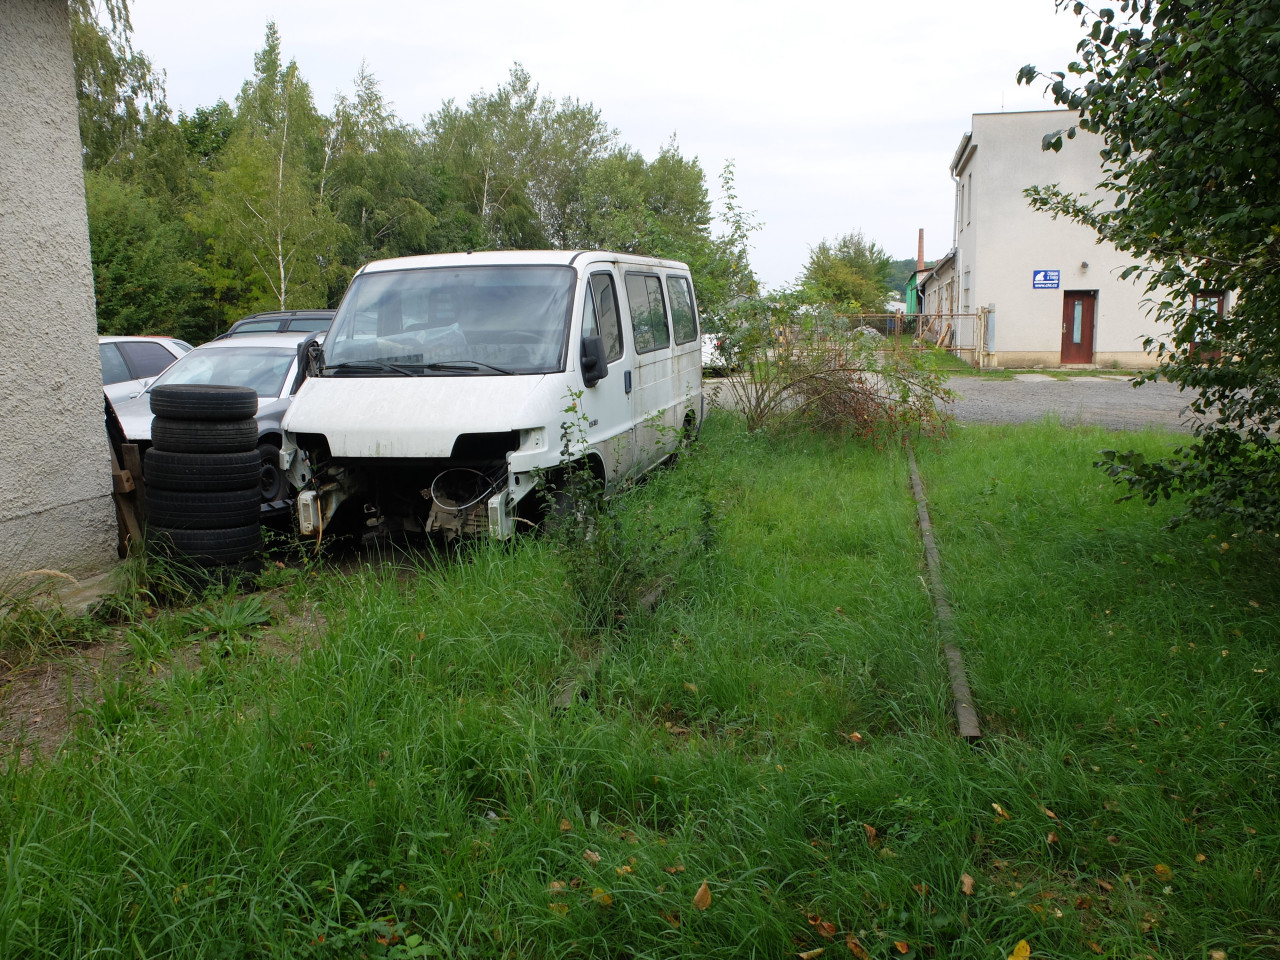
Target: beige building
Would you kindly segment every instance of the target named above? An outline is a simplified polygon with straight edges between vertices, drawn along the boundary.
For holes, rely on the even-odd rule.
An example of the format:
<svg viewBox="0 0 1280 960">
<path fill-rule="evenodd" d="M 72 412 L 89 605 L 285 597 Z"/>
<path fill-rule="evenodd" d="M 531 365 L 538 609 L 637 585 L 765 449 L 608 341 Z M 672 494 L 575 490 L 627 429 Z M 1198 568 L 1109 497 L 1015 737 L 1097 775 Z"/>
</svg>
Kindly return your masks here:
<svg viewBox="0 0 1280 960">
<path fill-rule="evenodd" d="M 103 395 L 96 339 L 96 323 L 67 0 L 0 0 L 0 169 L 0 394 L 4 425 L 0 430 L 0 592 L 17 575 L 36 568 L 55 568 L 75 574 L 101 568 L 115 559 L 116 524 L 111 496 L 110 455 L 103 423 Z"/>
<path fill-rule="evenodd" d="M 1043 135 L 1071 126 L 1075 115 L 1066 110 L 973 115 L 971 131 L 963 136 L 950 166 L 956 193 L 953 249 L 925 279 L 924 312 L 973 314 L 990 307 L 981 335 L 983 366 L 1026 367 L 1086 366 L 1135 368 L 1155 366 L 1155 357 L 1143 351 L 1142 340 L 1157 333 L 1152 306 L 1141 282 L 1119 276 L 1134 259 L 1100 240 L 1091 228 L 1032 209 L 1022 191 L 1029 186 L 1057 184 L 1065 192 L 1099 195 L 1101 137 L 1081 131 L 1057 153 L 1041 149 Z"/>
</svg>

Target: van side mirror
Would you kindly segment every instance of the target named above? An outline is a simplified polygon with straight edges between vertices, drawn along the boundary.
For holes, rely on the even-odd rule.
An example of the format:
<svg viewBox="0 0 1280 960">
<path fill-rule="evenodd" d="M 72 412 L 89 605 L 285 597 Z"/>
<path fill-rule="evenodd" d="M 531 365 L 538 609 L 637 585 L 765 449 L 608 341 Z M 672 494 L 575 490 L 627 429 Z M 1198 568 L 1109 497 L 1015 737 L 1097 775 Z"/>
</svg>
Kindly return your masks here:
<svg viewBox="0 0 1280 960">
<path fill-rule="evenodd" d="M 296 394 L 307 377 L 318 376 L 324 364 L 322 348 L 318 341 L 319 333 L 313 332 L 297 345 L 297 372 L 290 390 L 290 395 Z"/>
<path fill-rule="evenodd" d="M 607 359 L 602 337 L 597 335 L 583 337 L 581 351 L 581 369 L 584 385 L 589 388 L 593 386 L 608 375 Z"/>
</svg>

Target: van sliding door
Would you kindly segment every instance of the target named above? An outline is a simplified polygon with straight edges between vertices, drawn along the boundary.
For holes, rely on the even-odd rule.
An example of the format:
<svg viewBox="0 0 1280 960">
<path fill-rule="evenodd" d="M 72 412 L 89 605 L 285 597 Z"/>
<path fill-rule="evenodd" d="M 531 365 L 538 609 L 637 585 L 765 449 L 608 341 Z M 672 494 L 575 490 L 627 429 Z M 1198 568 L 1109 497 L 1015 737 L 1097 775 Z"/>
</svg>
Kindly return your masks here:
<svg viewBox="0 0 1280 960">
<path fill-rule="evenodd" d="M 676 397 L 669 323 L 660 276 L 628 272 L 624 278 L 636 352 L 633 394 L 633 408 L 635 420 L 635 453 L 637 470 L 642 471 L 663 459 L 676 446 L 678 425 L 674 420 Z"/>
</svg>

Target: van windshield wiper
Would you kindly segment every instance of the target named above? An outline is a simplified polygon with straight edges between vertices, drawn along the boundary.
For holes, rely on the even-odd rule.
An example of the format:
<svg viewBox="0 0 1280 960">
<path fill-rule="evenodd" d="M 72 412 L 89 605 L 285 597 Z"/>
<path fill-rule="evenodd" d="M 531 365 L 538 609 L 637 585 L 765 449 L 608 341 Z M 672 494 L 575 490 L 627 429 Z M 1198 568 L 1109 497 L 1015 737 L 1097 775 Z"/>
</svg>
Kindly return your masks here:
<svg viewBox="0 0 1280 960">
<path fill-rule="evenodd" d="M 464 361 L 442 361 L 420 364 L 423 369 L 435 371 L 465 371 L 476 372 L 482 367 L 503 375 L 515 375 L 514 371 L 477 360 L 468 360 Z"/>
<path fill-rule="evenodd" d="M 326 374 L 344 371 L 375 370 L 380 370 L 397 373 L 404 376 L 414 377 L 424 375 L 408 366 L 377 359 L 370 360 L 356 360 L 343 362 L 335 365 L 329 365 L 324 368 Z"/>
</svg>

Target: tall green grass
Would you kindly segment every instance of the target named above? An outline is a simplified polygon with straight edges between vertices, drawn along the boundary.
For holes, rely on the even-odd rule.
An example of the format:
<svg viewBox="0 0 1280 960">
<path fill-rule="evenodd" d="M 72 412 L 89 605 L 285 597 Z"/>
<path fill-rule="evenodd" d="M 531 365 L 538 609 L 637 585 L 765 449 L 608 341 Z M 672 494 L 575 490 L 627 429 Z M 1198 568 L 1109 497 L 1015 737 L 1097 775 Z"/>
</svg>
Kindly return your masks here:
<svg viewBox="0 0 1280 960">
<path fill-rule="evenodd" d="M 476 543 L 451 560 L 390 572 L 373 563 L 349 573 L 302 571 L 287 589 L 297 619 L 278 616 L 268 645 L 259 610 L 232 596 L 133 626 L 134 647 L 151 665 L 111 685 L 62 752 L 29 768 L 10 763 L 0 784 L 0 820 L 7 838 L 0 903 L 0 956 L 263 957 L 446 956 L 780 956 L 821 947 L 843 955 L 848 935 L 874 956 L 975 957 L 1004 956 L 1023 938 L 1042 956 L 1193 955 L 1222 946 L 1234 956 L 1275 955 L 1275 772 L 1274 555 L 1161 533 L 1158 512 L 1116 505 L 1086 461 L 1103 437 L 1049 427 L 967 430 L 919 455 L 987 738 L 975 751 L 953 737 L 904 459 L 811 435 L 750 436 L 728 417 L 709 421 L 700 451 L 624 498 L 624 535 L 641 538 L 662 519 L 666 588 L 651 612 L 636 605 L 614 629 L 584 631 L 582 599 L 554 542 Z M 562 708 L 555 693 L 573 675 L 584 693 Z M 320 636 L 289 630 L 312 621 L 326 624 Z M 694 906 L 705 880 L 711 905 Z"/>
</svg>

